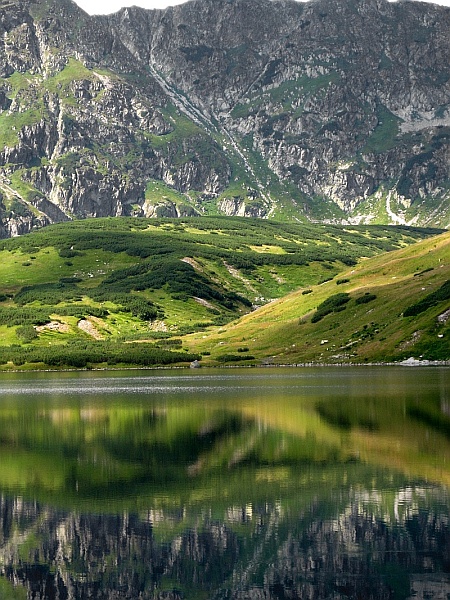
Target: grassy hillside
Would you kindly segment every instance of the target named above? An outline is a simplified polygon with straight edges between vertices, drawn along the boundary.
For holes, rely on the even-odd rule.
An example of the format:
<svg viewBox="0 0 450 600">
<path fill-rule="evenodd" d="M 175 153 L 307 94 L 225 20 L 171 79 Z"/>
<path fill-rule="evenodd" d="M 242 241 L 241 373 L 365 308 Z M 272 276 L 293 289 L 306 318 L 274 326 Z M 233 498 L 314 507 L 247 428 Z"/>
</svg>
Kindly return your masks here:
<svg viewBox="0 0 450 600">
<path fill-rule="evenodd" d="M 378 354 L 372 351 L 366 356 L 386 358 L 386 327 L 382 317 L 392 290 L 392 312 L 397 311 L 398 282 L 411 282 L 409 296 L 402 292 L 401 311 L 412 305 L 420 286 L 432 293 L 447 278 L 448 248 L 445 235 L 417 245 L 418 241 L 440 233 L 436 230 L 377 226 L 357 227 L 298 225 L 234 218 L 189 218 L 180 220 L 98 219 L 58 224 L 0 244 L 0 363 L 6 368 L 33 366 L 149 365 L 188 362 L 202 354 L 205 362 L 268 360 L 275 362 L 362 359 L 374 339 L 378 340 Z M 309 314 L 325 300 L 339 292 L 331 311 L 345 310 L 346 325 L 339 328 L 340 315 L 333 312 L 312 324 Z M 414 336 L 414 343 L 424 344 L 427 336 L 415 334 L 414 321 L 428 318 L 431 311 L 443 308 L 440 303 L 401 324 L 398 329 Z M 330 338 L 329 328 L 339 330 L 339 340 L 317 346 L 317 339 Z M 364 315 L 379 306 L 381 310 L 366 323 Z M 406 263 L 405 271 L 397 274 L 397 262 Z M 400 260 L 394 250 L 403 248 Z M 355 325 L 347 320 L 354 314 Z M 359 337 L 353 330 L 363 328 Z M 395 262 L 387 266 L 387 256 Z M 368 269 L 376 275 L 365 274 Z"/>
<path fill-rule="evenodd" d="M 356 266 L 345 269 L 338 276 L 327 282 L 296 291 L 277 301 L 273 302 L 206 338 L 193 337 L 188 344 L 191 350 L 208 353 L 208 359 L 229 362 L 250 355 L 267 364 L 291 364 L 309 362 L 335 363 L 350 362 L 398 361 L 411 357 L 430 360 L 450 360 L 450 232 L 400 250 L 362 261 Z"/>
</svg>

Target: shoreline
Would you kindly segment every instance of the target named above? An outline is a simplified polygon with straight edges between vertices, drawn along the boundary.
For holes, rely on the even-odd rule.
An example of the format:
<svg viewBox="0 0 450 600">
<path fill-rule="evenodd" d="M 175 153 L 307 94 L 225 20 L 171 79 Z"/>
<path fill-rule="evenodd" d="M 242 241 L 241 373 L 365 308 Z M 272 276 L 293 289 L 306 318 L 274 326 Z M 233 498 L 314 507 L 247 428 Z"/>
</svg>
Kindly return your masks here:
<svg viewBox="0 0 450 600">
<path fill-rule="evenodd" d="M 184 370 L 197 371 L 203 369 L 224 369 L 283 368 L 322 368 L 379 367 L 413 367 L 417 368 L 436 367 L 450 367 L 450 360 L 446 361 L 418 360 L 410 358 L 399 362 L 369 362 L 347 363 L 316 363 L 312 362 L 298 363 L 270 363 L 245 365 L 241 364 L 219 365 L 201 365 L 195 368 L 188 365 L 151 366 L 143 367 L 143 366 L 77 368 L 45 369 L 0 369 L 0 375 L 11 373 L 21 374 L 30 373 L 63 373 L 106 372 L 129 371 L 150 371 L 173 370 Z"/>
</svg>

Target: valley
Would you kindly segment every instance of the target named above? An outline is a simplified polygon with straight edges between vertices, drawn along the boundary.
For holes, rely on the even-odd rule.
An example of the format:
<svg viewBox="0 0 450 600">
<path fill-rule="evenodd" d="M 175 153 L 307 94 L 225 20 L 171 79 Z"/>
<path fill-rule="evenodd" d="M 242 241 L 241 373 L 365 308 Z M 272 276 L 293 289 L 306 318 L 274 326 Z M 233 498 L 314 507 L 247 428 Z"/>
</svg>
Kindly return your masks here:
<svg viewBox="0 0 450 600">
<path fill-rule="evenodd" d="M 434 229 L 382 226 L 302 225 L 233 217 L 194 217 L 183 219 L 106 218 L 78 221 L 49 226 L 30 234 L 0 242 L 0 361 L 2 369 L 57 368 L 92 368 L 186 364 L 198 359 L 202 365 L 242 365 L 316 363 L 320 364 L 400 361 L 409 358 L 444 361 L 450 357 L 448 330 L 450 247 L 450 234 Z"/>
</svg>

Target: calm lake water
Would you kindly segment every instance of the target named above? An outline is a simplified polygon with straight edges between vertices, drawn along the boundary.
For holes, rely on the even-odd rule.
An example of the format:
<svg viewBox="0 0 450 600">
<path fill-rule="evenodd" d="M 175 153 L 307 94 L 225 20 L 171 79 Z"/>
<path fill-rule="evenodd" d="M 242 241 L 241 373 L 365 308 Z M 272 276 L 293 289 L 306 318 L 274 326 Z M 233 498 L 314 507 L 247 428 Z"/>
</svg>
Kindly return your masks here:
<svg viewBox="0 0 450 600">
<path fill-rule="evenodd" d="M 0 374 L 0 599 L 7 599 L 236 599 L 450 599 L 450 368 L 358 367 L 348 368 L 190 370 L 7 374 Z"/>
</svg>

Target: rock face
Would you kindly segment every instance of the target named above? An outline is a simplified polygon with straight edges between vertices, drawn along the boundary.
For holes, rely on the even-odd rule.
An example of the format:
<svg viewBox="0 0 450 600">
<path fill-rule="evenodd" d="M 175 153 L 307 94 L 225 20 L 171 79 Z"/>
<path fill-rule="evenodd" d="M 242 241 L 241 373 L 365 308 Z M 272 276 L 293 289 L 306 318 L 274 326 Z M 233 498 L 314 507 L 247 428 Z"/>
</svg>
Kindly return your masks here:
<svg viewBox="0 0 450 600">
<path fill-rule="evenodd" d="M 450 220 L 450 8 L 415 2 L 390 3 L 385 0 L 316 0 L 306 3 L 284 0 L 194 0 L 162 11 L 127 8 L 109 16 L 90 17 L 69 0 L 21 0 L 0 5 L 0 189 L 2 193 L 0 236 L 15 235 L 50 222 L 74 218 L 112 215 L 173 216 L 212 213 L 350 222 L 377 222 L 448 226 Z"/>
</svg>

